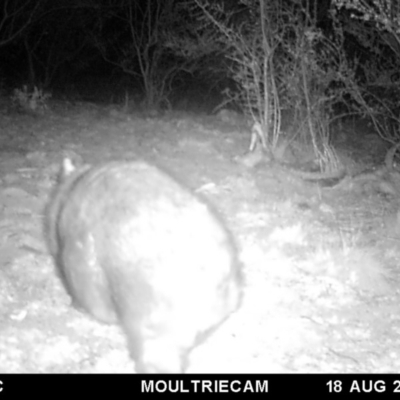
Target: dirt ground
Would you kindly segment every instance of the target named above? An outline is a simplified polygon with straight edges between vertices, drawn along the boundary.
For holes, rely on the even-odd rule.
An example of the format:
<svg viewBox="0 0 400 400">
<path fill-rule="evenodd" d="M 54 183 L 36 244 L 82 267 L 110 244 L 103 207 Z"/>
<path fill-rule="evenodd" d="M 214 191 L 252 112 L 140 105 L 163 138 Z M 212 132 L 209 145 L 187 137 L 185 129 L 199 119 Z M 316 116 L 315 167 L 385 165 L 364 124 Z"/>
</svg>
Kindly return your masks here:
<svg viewBox="0 0 400 400">
<path fill-rule="evenodd" d="M 77 156 L 90 163 L 116 159 L 144 159 L 165 167 L 194 191 L 208 198 L 222 215 L 237 241 L 244 270 L 245 282 L 243 306 L 219 330 L 191 353 L 189 373 L 373 372 L 378 373 L 398 372 L 400 368 L 400 327 L 399 298 L 400 223 L 396 175 L 372 174 L 374 178 L 357 178 L 360 172 L 366 170 L 376 171 L 383 162 L 388 145 L 362 124 L 355 123 L 342 128 L 334 145 L 349 174 L 339 184 L 326 186 L 317 181 L 304 181 L 287 169 L 265 161 L 250 169 L 240 162 L 250 143 L 250 127 L 238 114 L 229 118 L 173 112 L 153 117 L 138 113 L 126 114 L 112 108 L 98 105 L 55 103 L 43 114 L 35 114 L 0 111 L 0 372 L 16 373 L 51 372 L 134 372 L 134 364 L 129 357 L 124 337 L 119 327 L 103 325 L 71 307 L 70 299 L 56 274 L 43 237 L 43 212 L 63 156 Z"/>
</svg>

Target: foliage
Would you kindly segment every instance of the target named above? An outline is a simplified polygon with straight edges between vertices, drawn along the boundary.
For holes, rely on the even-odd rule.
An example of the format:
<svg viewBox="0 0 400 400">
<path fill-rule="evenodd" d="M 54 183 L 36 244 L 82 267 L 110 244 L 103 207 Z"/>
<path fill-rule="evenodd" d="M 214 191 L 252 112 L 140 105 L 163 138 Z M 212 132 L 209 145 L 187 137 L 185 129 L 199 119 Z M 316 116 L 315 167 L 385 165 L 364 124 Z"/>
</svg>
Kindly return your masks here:
<svg viewBox="0 0 400 400">
<path fill-rule="evenodd" d="M 115 75 L 129 78 L 122 83 L 127 95 L 130 85 L 140 86 L 144 97 L 144 106 L 148 109 L 168 108 L 174 89 L 186 86 L 188 81 L 205 82 L 209 90 L 219 91 L 224 98 L 215 110 L 228 106 L 241 110 L 256 126 L 257 137 L 265 150 L 273 154 L 282 134 L 282 109 L 295 110 L 294 124 L 296 138 L 312 144 L 324 170 L 334 162 L 329 145 L 332 122 L 346 115 L 357 114 L 371 118 L 381 135 L 394 142 L 399 134 L 394 128 L 400 124 L 400 11 L 397 3 L 387 0 L 334 0 L 330 1 L 304 0 L 77 0 L 4 0 L 0 7 L 0 45 L 4 50 L 0 56 L 4 77 L 18 69 L 21 76 L 8 86 L 18 87 L 25 81 L 32 87 L 52 87 L 64 80 L 75 85 L 75 77 L 80 74 L 85 85 L 88 77 Z M 29 91 L 20 90 L 19 97 L 28 99 Z"/>
<path fill-rule="evenodd" d="M 187 11 L 185 1 L 162 0 L 137 1 L 123 0 L 114 5 L 109 7 L 106 14 L 101 8 L 97 15 L 97 27 L 92 33 L 93 42 L 106 60 L 141 82 L 142 87 L 145 94 L 145 107 L 151 108 L 169 107 L 169 96 L 174 84 L 186 75 L 190 75 L 195 71 L 200 69 L 204 53 L 209 54 L 210 50 L 198 43 L 194 45 L 191 35 L 195 29 L 195 22 Z M 119 29 L 114 29 L 118 23 Z"/>
<path fill-rule="evenodd" d="M 203 17 L 199 17 L 203 24 L 203 31 L 212 32 L 219 49 L 229 61 L 228 73 L 234 84 L 224 90 L 228 101 L 234 102 L 252 119 L 262 145 L 266 149 L 274 154 L 281 133 L 281 108 L 290 108 L 297 111 L 294 125 L 300 127 L 298 133 L 303 141 L 311 143 L 322 170 L 336 169 L 336 160 L 333 150 L 329 144 L 329 124 L 334 106 L 343 92 L 345 86 L 342 80 L 351 79 L 351 72 L 348 68 L 342 49 L 342 37 L 332 35 L 331 39 L 317 25 L 317 20 L 312 10 L 298 3 L 283 0 L 271 1 L 260 0 L 256 1 L 242 0 L 236 2 L 237 6 L 227 10 L 226 3 L 203 0 L 195 0 L 196 5 L 203 11 Z M 253 141 L 250 148 L 255 146 Z"/>
<path fill-rule="evenodd" d="M 13 92 L 12 98 L 11 98 L 14 105 L 26 111 L 34 111 L 32 112 L 42 111 L 47 109 L 47 102 L 51 96 L 51 94 L 47 93 L 40 89 L 35 86 L 31 91 L 25 84 L 21 89 L 16 88 Z"/>
<path fill-rule="evenodd" d="M 344 32 L 357 46 L 359 50 L 354 52 L 353 59 L 353 68 L 357 75 L 357 81 L 353 88 L 353 110 L 371 119 L 380 135 L 391 142 L 397 141 L 399 136 L 398 127 L 400 123 L 399 113 L 400 109 L 400 76 L 399 72 L 400 64 L 400 11 L 399 4 L 390 0 L 353 0 L 347 1 L 335 0 L 334 15 L 341 19 Z"/>
</svg>

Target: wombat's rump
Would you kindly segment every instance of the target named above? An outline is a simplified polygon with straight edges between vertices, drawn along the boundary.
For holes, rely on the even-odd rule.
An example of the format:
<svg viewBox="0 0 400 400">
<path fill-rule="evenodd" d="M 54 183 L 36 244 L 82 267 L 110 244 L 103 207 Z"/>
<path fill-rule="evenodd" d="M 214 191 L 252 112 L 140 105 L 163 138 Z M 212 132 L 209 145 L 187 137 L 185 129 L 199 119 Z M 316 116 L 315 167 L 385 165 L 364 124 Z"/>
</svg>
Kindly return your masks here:
<svg viewBox="0 0 400 400">
<path fill-rule="evenodd" d="M 103 322 L 121 324 L 127 336 L 130 351 L 138 372 L 180 372 L 185 369 L 189 350 L 239 306 L 241 294 L 241 280 L 236 251 L 231 235 L 206 203 L 158 168 L 143 162 L 113 162 L 91 167 L 75 169 L 67 158 L 64 162 L 64 177 L 55 191 L 47 211 L 46 233 L 50 250 L 55 259 L 65 285 L 75 304 Z"/>
</svg>

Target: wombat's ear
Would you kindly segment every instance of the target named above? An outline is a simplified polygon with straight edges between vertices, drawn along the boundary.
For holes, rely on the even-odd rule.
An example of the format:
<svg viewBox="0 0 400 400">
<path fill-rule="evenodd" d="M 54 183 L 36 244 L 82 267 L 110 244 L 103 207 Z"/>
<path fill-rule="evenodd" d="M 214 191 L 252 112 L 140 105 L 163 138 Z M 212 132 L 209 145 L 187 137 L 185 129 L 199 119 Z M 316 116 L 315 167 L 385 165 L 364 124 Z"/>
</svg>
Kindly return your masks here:
<svg viewBox="0 0 400 400">
<path fill-rule="evenodd" d="M 76 167 L 73 162 L 70 158 L 64 158 L 62 163 L 60 175 L 63 177 L 69 176 L 71 174 L 76 170 Z"/>
<path fill-rule="evenodd" d="M 83 160 L 81 156 L 75 153 L 71 154 L 65 153 L 64 156 L 58 175 L 58 180 L 59 182 L 63 182 L 66 178 L 70 176 L 74 173 L 81 172 L 81 170 L 86 169 Z"/>
<path fill-rule="evenodd" d="M 72 179 L 72 176 L 77 175 L 79 175 L 84 172 L 87 168 L 80 167 L 71 160 L 71 158 L 64 158 L 61 164 L 58 169 L 58 171 L 56 175 L 56 182 L 59 184 L 65 183 L 64 182 L 69 179 Z"/>
</svg>

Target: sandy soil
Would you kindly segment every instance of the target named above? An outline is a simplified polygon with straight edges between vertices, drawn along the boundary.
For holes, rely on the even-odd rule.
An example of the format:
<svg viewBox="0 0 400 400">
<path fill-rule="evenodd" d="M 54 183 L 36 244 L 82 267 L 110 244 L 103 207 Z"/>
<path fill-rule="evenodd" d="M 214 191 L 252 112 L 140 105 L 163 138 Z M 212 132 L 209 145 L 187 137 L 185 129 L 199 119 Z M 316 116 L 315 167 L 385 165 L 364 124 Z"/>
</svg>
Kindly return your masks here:
<svg viewBox="0 0 400 400">
<path fill-rule="evenodd" d="M 78 156 L 90 163 L 114 159 L 143 159 L 156 162 L 174 173 L 191 189 L 207 197 L 224 217 L 238 242 L 246 280 L 243 306 L 214 335 L 192 352 L 189 372 L 239 372 L 243 373 L 312 372 L 398 372 L 400 367 L 399 327 L 399 295 L 400 224 L 396 194 L 357 186 L 353 177 L 334 187 L 325 187 L 317 182 L 306 182 L 276 165 L 266 162 L 248 169 L 237 158 L 247 152 L 250 139 L 249 127 L 239 115 L 223 120 L 215 116 L 174 113 L 151 117 L 137 113 L 125 114 L 109 107 L 90 104 L 69 105 L 55 104 L 41 115 L 3 111 L 0 117 L 0 372 L 132 372 L 135 364 L 130 360 L 120 327 L 103 325 L 71 307 L 70 300 L 57 276 L 43 238 L 43 210 L 55 181 L 56 174 L 63 156 Z M 355 125 L 342 132 L 336 148 L 348 165 L 378 165 L 383 162 L 385 145 L 378 139 L 370 135 L 357 142 L 363 126 Z"/>
</svg>

